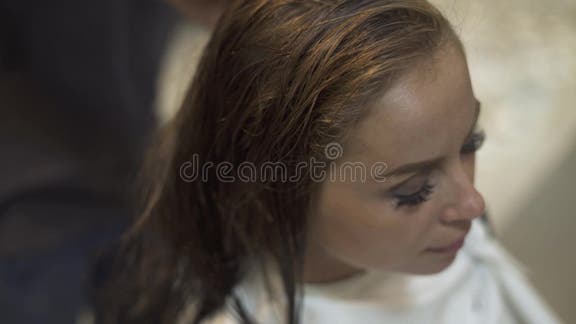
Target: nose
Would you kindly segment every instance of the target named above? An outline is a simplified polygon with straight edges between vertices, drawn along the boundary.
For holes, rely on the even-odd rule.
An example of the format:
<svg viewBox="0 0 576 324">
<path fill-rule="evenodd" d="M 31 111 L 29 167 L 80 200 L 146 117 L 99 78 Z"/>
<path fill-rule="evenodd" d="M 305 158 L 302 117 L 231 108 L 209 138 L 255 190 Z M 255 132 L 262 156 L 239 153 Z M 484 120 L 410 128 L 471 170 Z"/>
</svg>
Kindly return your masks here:
<svg viewBox="0 0 576 324">
<path fill-rule="evenodd" d="M 469 222 L 483 214 L 485 210 L 485 201 L 481 193 L 474 187 L 474 169 L 472 166 L 471 170 L 467 169 L 460 164 L 454 171 L 451 181 L 451 185 L 453 186 L 453 199 L 446 207 L 442 215 L 441 219 L 443 223 L 448 224 L 456 222 Z"/>
</svg>

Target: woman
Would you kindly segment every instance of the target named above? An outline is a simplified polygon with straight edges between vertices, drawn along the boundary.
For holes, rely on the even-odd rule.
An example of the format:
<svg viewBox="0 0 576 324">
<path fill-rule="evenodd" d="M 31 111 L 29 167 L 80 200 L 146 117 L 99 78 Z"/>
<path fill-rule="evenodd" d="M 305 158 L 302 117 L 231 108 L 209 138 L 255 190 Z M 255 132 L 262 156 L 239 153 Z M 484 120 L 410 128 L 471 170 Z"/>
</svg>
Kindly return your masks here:
<svg viewBox="0 0 576 324">
<path fill-rule="evenodd" d="M 483 133 L 475 128 L 481 107 L 472 90 L 462 44 L 445 18 L 426 1 L 372 0 L 246 0 L 234 2 L 222 17 L 205 52 L 185 102 L 159 143 L 151 169 L 152 185 L 146 196 L 146 209 L 128 236 L 123 258 L 126 266 L 136 266 L 119 279 L 135 283 L 123 297 L 128 302 L 111 303 L 101 320 L 122 323 L 432 323 L 558 323 L 556 319 L 531 288 L 510 258 L 489 235 L 478 217 L 484 214 L 485 202 L 474 186 L 475 152 L 482 143 Z"/>
</svg>

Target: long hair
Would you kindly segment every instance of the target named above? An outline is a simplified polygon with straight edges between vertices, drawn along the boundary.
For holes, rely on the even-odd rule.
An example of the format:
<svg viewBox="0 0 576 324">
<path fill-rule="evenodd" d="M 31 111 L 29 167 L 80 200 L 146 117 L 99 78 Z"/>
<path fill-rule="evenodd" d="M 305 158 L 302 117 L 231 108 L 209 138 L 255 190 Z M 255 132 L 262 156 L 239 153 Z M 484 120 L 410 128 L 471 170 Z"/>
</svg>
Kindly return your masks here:
<svg viewBox="0 0 576 324">
<path fill-rule="evenodd" d="M 183 166 L 227 162 L 234 171 L 243 161 L 259 167 L 268 162 L 281 162 L 293 172 L 297 161 L 326 160 L 323 154 L 326 145 L 342 138 L 366 112 L 368 103 L 389 88 L 399 76 L 429 58 L 447 42 L 461 48 L 461 44 L 447 20 L 429 2 L 413 0 L 240 0 L 234 2 L 222 16 L 205 50 L 182 106 L 172 122 L 163 131 L 148 161 L 145 208 L 128 234 L 120 254 L 120 271 L 99 320 L 109 323 L 174 323 L 192 301 L 195 306 L 190 323 L 200 323 L 223 309 L 229 300 L 233 300 L 233 311 L 246 323 L 255 322 L 233 291 L 251 267 L 258 266 L 265 272 L 265 261 L 274 266 L 280 276 L 286 301 L 285 323 L 299 323 L 302 269 L 308 210 L 316 184 L 303 169 L 297 181 L 264 180 L 223 182 L 216 168 L 208 168 L 192 182 L 183 176 Z"/>
</svg>

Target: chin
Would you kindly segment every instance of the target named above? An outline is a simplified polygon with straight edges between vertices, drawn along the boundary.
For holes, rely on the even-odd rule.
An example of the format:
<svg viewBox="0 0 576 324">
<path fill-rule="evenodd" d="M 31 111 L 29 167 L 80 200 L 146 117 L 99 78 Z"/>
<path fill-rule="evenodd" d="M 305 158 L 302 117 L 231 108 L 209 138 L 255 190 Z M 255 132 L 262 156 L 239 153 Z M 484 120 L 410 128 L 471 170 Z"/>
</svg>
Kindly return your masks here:
<svg viewBox="0 0 576 324">
<path fill-rule="evenodd" d="M 432 275 L 440 273 L 446 269 L 454 262 L 456 255 L 437 260 L 425 260 L 421 263 L 418 263 L 410 266 L 404 267 L 401 270 L 402 272 L 407 273 L 419 275 Z"/>
<path fill-rule="evenodd" d="M 421 274 L 426 275 L 430 275 L 437 274 L 443 271 L 448 268 L 451 264 L 451 263 L 448 264 L 440 266 L 432 267 L 422 272 Z"/>
</svg>

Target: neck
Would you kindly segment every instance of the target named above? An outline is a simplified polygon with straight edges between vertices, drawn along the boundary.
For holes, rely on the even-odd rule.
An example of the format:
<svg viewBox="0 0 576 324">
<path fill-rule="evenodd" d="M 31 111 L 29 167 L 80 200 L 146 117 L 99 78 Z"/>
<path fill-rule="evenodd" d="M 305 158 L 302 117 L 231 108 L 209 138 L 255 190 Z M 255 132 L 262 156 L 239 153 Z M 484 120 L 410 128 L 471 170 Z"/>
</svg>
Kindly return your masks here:
<svg viewBox="0 0 576 324">
<path fill-rule="evenodd" d="M 304 259 L 303 280 L 304 283 L 320 284 L 325 283 L 330 283 L 346 279 L 360 274 L 364 272 L 364 270 L 350 265 L 334 257 L 313 241 L 312 239 L 307 247 Z"/>
</svg>

